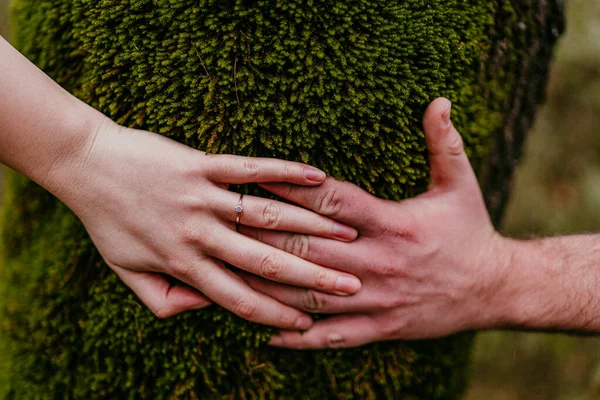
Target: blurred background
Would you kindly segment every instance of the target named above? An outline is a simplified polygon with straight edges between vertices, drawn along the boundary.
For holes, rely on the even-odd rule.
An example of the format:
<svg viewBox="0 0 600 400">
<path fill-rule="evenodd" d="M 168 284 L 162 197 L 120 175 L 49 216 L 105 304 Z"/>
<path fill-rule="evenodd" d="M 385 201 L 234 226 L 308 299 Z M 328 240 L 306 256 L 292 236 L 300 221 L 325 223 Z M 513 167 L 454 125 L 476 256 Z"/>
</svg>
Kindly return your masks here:
<svg viewBox="0 0 600 400">
<path fill-rule="evenodd" d="M 541 108 L 527 144 L 525 157 L 518 172 L 512 199 L 503 228 L 504 234 L 520 237 L 600 231 L 600 0 L 567 0 L 567 30 L 557 49 L 549 86 L 547 104 Z M 504 332 L 490 332 L 479 335 L 474 353 L 471 388 L 466 400 L 538 400 L 583 400 L 600 399 L 600 339 L 557 335 Z M 5 38 L 8 34 L 8 0 L 0 0 L 0 32 Z M 0 342 L 0 399 L 2 395 L 3 356 Z M 2 194 L 2 170 L 0 166 L 0 199 Z"/>
<path fill-rule="evenodd" d="M 0 399 L 4 399 L 6 386 L 6 373 L 3 371 L 7 371 L 9 360 L 2 355 L 6 353 L 5 346 L 0 335 Z M 9 32 L 8 21 L 8 16 L 7 7 L 10 0 L 0 0 L 0 35 L 6 38 Z M 4 191 L 3 179 L 4 175 L 4 168 L 0 163 L 0 216 L 2 211 L 2 203 Z M 0 240 L 0 261 L 2 258 L 2 244 Z M 1 269 L 1 262 L 0 267 Z"/>
</svg>

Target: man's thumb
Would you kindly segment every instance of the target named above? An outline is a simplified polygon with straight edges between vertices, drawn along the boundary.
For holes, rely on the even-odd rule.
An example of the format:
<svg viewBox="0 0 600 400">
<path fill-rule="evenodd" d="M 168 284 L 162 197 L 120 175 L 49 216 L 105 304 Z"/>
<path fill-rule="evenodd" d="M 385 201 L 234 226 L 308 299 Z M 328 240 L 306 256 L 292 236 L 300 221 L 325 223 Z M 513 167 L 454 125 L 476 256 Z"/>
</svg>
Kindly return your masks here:
<svg viewBox="0 0 600 400">
<path fill-rule="evenodd" d="M 445 98 L 438 98 L 431 103 L 425 113 L 423 123 L 429 155 L 431 174 L 434 186 L 443 187 L 458 187 L 477 183 L 473 170 L 465 153 L 462 138 L 451 122 L 451 102 Z"/>
</svg>

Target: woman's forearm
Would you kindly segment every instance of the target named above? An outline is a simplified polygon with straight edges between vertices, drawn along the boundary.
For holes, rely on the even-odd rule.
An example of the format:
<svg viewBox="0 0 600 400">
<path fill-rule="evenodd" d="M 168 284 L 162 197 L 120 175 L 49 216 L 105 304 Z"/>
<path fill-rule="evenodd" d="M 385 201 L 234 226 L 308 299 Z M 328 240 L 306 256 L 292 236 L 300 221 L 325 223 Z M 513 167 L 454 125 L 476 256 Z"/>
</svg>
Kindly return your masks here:
<svg viewBox="0 0 600 400">
<path fill-rule="evenodd" d="M 85 155 L 93 144 L 93 137 L 104 123 L 112 123 L 109 119 L 68 93 L 16 50 L 4 39 L 0 38 L 0 162 L 32 179 L 56 195 L 70 171 L 78 168 L 78 164 L 85 163 Z"/>
<path fill-rule="evenodd" d="M 310 263 L 236 233 L 236 225 L 245 224 L 261 228 L 300 231 L 344 241 L 355 240 L 356 230 L 300 208 L 279 202 L 230 192 L 229 185 L 262 182 L 286 182 L 311 186 L 321 184 L 326 177 L 323 172 L 307 165 L 280 160 L 239 157 L 226 155 L 210 156 L 157 134 L 121 127 L 65 91 L 8 44 L 4 39 L 0 40 L 0 161 L 35 181 L 58 197 L 79 217 L 104 260 L 158 317 L 166 317 L 188 310 L 205 307 L 212 301 L 251 321 L 289 329 L 305 329 L 313 325 L 310 316 L 254 291 L 226 266 L 225 262 L 247 271 L 295 286 L 305 286 L 338 295 L 351 295 L 360 290 L 360 281 L 351 275 Z M 188 285 L 172 285 L 165 275 L 171 276 Z"/>
</svg>

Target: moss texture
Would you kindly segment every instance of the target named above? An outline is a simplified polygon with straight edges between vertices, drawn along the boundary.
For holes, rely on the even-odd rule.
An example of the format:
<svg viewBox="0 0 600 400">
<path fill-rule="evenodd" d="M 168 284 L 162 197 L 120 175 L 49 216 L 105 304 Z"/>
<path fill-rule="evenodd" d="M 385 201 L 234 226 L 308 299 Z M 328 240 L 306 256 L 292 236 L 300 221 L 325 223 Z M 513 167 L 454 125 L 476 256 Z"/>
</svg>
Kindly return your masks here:
<svg viewBox="0 0 600 400">
<path fill-rule="evenodd" d="M 429 178 L 420 120 L 427 103 L 440 94 L 454 100 L 454 122 L 464 135 L 467 150 L 476 169 L 483 170 L 493 141 L 511 111 L 506 99 L 514 97 L 532 39 L 542 38 L 537 2 L 433 0 L 384 1 L 364 0 L 180 1 L 140 0 L 15 0 L 13 7 L 14 38 L 17 48 L 69 91 L 123 125 L 153 131 L 208 152 L 275 157 L 308 162 L 337 177 L 351 181 L 381 197 L 400 200 L 423 191 Z M 9 179 L 3 238 L 7 255 L 2 281 L 8 300 L 2 327 L 12 340 L 11 398 L 131 398 L 252 399 L 285 398 L 310 399 L 455 399 L 465 388 L 472 333 L 434 341 L 381 343 L 358 349 L 300 352 L 272 349 L 265 345 L 272 330 L 246 322 L 217 307 L 158 321 L 103 263 L 81 224 L 67 208 L 38 186 L 14 174 Z"/>
</svg>

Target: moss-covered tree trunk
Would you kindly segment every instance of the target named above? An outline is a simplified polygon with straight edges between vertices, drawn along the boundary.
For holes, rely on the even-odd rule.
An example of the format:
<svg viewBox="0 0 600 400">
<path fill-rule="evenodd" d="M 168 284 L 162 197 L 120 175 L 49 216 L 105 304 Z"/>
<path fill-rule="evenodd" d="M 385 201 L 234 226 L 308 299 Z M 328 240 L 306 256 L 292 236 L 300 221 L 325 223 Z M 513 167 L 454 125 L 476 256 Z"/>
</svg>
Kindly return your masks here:
<svg viewBox="0 0 600 400">
<path fill-rule="evenodd" d="M 429 174 L 420 120 L 427 103 L 440 94 L 454 101 L 454 122 L 462 133 L 472 162 L 481 175 L 491 213 L 498 220 L 509 192 L 508 185 L 526 133 L 543 92 L 552 45 L 562 29 L 562 15 L 557 0 L 259 0 L 14 0 L 15 43 L 21 51 L 68 90 L 122 124 L 160 133 L 199 149 L 256 156 L 270 156 L 309 162 L 337 177 L 349 180 L 382 197 L 400 200 L 425 190 Z M 2 326 L 13 342 L 12 398 L 166 398 L 429 399 L 456 399 L 465 388 L 472 333 L 434 341 L 380 343 L 357 349 L 305 352 L 272 349 L 265 345 L 271 330 L 247 323 L 218 308 L 189 313 L 167 320 L 157 320 L 103 263 L 78 220 L 53 197 L 28 180 L 12 174 L 4 219 L 4 240 L 7 256 L 2 282 L 8 298 Z"/>
</svg>

